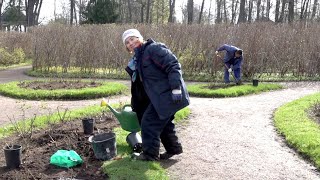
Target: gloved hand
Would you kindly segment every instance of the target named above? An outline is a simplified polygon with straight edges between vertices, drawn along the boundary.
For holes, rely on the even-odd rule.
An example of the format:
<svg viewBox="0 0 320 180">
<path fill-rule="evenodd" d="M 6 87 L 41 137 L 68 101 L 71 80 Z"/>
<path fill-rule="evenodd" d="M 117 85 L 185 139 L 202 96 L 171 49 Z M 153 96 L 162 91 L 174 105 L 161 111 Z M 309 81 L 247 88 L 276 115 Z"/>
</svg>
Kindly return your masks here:
<svg viewBox="0 0 320 180">
<path fill-rule="evenodd" d="M 172 99 L 174 103 L 180 103 L 182 100 L 182 93 L 181 89 L 173 89 L 172 92 Z"/>
<path fill-rule="evenodd" d="M 215 51 L 215 54 L 218 55 L 219 51 Z"/>
<path fill-rule="evenodd" d="M 232 68 L 229 68 L 228 71 L 230 74 L 232 72 Z"/>
</svg>

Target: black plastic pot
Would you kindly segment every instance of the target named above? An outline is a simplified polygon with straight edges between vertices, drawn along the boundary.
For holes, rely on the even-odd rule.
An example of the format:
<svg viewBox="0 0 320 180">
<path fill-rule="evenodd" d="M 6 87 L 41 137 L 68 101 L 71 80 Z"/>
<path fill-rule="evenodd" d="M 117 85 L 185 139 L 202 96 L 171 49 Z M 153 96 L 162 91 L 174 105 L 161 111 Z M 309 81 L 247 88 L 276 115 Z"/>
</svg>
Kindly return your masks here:
<svg viewBox="0 0 320 180">
<path fill-rule="evenodd" d="M 253 79 L 253 86 L 258 86 L 258 84 L 259 80 L 255 79 Z"/>
<path fill-rule="evenodd" d="M 94 119 L 90 118 L 84 118 L 86 119 L 82 119 L 83 129 L 84 130 L 84 134 L 93 134 L 94 128 Z"/>
<path fill-rule="evenodd" d="M 99 134 L 89 137 L 89 140 L 92 144 L 93 149 L 94 153 L 96 159 L 103 160 L 109 160 L 116 156 L 117 154 L 116 141 L 116 137 L 115 133 L 109 132 L 111 133 L 105 133 Z"/>
<path fill-rule="evenodd" d="M 129 136 L 126 137 L 126 141 L 133 150 L 134 152 L 138 152 L 138 153 L 142 152 L 142 139 L 139 133 L 133 132 L 127 135 Z"/>
<path fill-rule="evenodd" d="M 18 168 L 20 166 L 21 162 L 21 145 L 8 145 L 4 147 L 5 158 L 6 162 L 6 166 L 9 168 Z"/>
</svg>

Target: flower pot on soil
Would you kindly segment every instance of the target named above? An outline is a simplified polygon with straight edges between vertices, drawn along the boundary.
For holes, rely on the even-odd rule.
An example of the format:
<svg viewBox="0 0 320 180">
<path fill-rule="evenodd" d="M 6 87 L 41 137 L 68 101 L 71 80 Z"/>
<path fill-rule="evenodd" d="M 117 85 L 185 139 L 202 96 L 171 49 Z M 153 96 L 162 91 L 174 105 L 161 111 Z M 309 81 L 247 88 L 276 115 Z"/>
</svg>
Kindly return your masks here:
<svg viewBox="0 0 320 180">
<path fill-rule="evenodd" d="M 94 153 L 96 159 L 103 160 L 109 160 L 116 156 L 117 154 L 116 141 L 116 137 L 115 133 L 111 132 L 107 133 L 98 134 L 93 136 L 91 136 L 89 138 L 89 142 L 93 143 L 92 144 L 93 149 Z"/>
<path fill-rule="evenodd" d="M 6 166 L 9 168 L 18 168 L 20 166 L 21 162 L 21 145 L 6 145 L 4 148 L 5 158 L 6 162 Z"/>
<path fill-rule="evenodd" d="M 258 84 L 259 80 L 257 79 L 253 79 L 253 86 L 258 86 Z"/>
<path fill-rule="evenodd" d="M 83 127 L 84 133 L 85 134 L 93 134 L 94 128 L 94 119 L 90 118 L 85 118 L 83 119 L 82 120 Z"/>
</svg>

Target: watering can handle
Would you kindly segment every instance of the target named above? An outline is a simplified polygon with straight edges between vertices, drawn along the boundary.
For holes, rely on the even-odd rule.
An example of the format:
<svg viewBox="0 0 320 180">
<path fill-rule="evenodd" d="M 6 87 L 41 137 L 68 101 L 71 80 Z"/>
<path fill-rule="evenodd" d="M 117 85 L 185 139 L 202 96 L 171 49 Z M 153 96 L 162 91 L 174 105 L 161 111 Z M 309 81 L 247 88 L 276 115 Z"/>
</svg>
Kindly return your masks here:
<svg viewBox="0 0 320 180">
<path fill-rule="evenodd" d="M 131 107 L 131 105 L 129 104 L 125 104 L 127 105 L 124 105 L 122 109 L 124 110 L 126 106 L 127 107 Z"/>
</svg>

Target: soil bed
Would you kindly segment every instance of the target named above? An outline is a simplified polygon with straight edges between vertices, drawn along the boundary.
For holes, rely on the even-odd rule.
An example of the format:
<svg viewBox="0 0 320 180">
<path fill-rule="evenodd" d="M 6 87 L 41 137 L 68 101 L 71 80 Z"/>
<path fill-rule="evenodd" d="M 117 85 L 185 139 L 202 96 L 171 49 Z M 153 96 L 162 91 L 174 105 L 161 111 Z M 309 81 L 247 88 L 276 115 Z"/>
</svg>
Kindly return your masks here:
<svg viewBox="0 0 320 180">
<path fill-rule="evenodd" d="M 103 173 L 100 168 L 104 162 L 96 159 L 95 159 L 92 147 L 88 139 L 89 135 L 84 135 L 81 118 L 76 120 L 63 122 L 59 124 L 51 125 L 46 129 L 33 132 L 31 138 L 22 138 L 21 136 L 15 135 L 1 139 L 0 142 L 1 147 L 5 147 L 6 143 L 9 144 L 13 143 L 22 145 L 21 166 L 16 169 L 7 169 L 4 156 L 0 156 L 0 161 L 1 165 L 0 170 L 0 179 L 65 179 L 69 178 L 82 179 L 106 179 L 109 177 Z M 59 149 L 72 150 L 77 152 L 83 160 L 83 164 L 77 166 L 69 169 L 56 166 L 50 164 L 50 157 Z M 111 114 L 106 114 L 103 116 L 89 117 L 95 119 L 94 133 L 103 132 L 111 132 L 113 128 L 119 126 L 118 122 L 112 118 Z"/>
<path fill-rule="evenodd" d="M 37 90 L 47 90 L 66 89 L 79 89 L 91 87 L 97 87 L 101 85 L 101 83 L 93 82 L 95 81 L 90 82 L 80 81 L 68 81 L 62 80 L 64 81 L 48 81 L 50 82 L 41 81 L 23 82 L 19 84 L 19 87 L 24 88 L 32 89 Z"/>
</svg>

